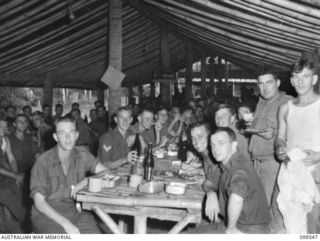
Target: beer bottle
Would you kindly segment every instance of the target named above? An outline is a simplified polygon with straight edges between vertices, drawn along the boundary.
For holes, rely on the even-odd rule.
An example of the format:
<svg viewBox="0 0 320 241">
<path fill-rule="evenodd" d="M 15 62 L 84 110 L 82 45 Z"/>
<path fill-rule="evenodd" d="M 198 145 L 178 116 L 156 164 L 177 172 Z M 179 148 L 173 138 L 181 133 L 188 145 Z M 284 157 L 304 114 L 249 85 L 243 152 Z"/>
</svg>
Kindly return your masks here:
<svg viewBox="0 0 320 241">
<path fill-rule="evenodd" d="M 152 180 L 152 176 L 154 167 L 154 161 L 152 149 L 152 143 L 149 143 L 147 153 L 144 160 L 144 179 L 148 182 Z"/>
<path fill-rule="evenodd" d="M 132 146 L 131 147 L 131 151 L 136 151 L 137 153 L 137 155 L 138 159 L 141 154 L 141 148 L 140 139 L 140 135 L 137 133 L 135 137 L 135 140 Z"/>
</svg>

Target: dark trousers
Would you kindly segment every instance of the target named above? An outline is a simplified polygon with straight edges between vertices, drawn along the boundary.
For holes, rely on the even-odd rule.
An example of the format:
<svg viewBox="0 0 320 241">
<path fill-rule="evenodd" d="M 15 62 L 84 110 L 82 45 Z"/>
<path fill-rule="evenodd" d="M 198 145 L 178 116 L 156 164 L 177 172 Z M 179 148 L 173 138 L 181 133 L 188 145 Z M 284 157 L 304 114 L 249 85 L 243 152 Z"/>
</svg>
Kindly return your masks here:
<svg viewBox="0 0 320 241">
<path fill-rule="evenodd" d="M 81 234 L 99 234 L 101 233 L 93 216 L 91 213 L 86 211 L 78 212 L 73 202 L 60 202 L 50 203 L 50 204 L 54 209 L 69 220 L 79 229 Z M 49 233 L 64 234 L 66 233 L 62 226 L 38 211 L 33 210 L 32 221 L 35 234 L 36 233 Z"/>
</svg>

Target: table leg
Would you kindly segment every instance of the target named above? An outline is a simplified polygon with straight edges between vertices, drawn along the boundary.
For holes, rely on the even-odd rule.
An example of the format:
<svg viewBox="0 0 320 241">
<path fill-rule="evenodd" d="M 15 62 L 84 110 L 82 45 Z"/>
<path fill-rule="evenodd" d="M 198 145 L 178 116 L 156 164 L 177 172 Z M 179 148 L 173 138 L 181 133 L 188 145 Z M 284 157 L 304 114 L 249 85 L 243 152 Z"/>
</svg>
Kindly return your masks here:
<svg viewBox="0 0 320 241">
<path fill-rule="evenodd" d="M 184 218 L 179 221 L 169 232 L 168 234 L 177 234 L 191 221 L 195 218 L 195 216 L 190 214 L 187 214 Z"/>
<path fill-rule="evenodd" d="M 102 209 L 98 206 L 100 205 L 95 205 L 92 209 L 103 222 L 110 228 L 113 233 L 118 234 L 122 234 L 122 233 L 119 229 L 119 228 L 112 218 L 106 213 L 102 211 Z"/>
<path fill-rule="evenodd" d="M 118 224 L 119 230 L 121 230 L 122 233 L 128 233 L 128 226 L 126 222 L 123 218 L 119 218 Z"/>
<path fill-rule="evenodd" d="M 146 234 L 147 232 L 147 217 L 145 216 L 135 216 L 134 219 L 134 233 L 137 234 Z"/>
</svg>

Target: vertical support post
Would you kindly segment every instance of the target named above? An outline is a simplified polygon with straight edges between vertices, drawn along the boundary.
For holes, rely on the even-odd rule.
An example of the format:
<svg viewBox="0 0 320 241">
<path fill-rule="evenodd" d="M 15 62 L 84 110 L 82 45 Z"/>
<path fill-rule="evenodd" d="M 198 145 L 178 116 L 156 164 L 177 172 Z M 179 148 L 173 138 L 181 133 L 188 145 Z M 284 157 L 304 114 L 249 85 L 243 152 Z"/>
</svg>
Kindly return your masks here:
<svg viewBox="0 0 320 241">
<path fill-rule="evenodd" d="M 206 94 L 207 96 L 207 91 L 206 86 L 207 88 L 206 79 L 206 75 L 207 67 L 206 60 L 206 56 L 205 52 L 202 53 L 201 64 L 201 96 L 202 98 L 206 98 L 207 97 Z"/>
<path fill-rule="evenodd" d="M 109 0 L 109 64 L 120 71 L 121 71 L 122 67 L 122 0 Z M 109 90 L 108 103 L 109 119 L 111 119 L 113 115 L 121 105 L 121 98 L 127 98 L 128 94 L 128 90 L 125 88 L 114 89 L 110 88 Z"/>
<path fill-rule="evenodd" d="M 135 216 L 134 219 L 134 233 L 137 234 L 146 234 L 147 232 L 147 217 L 145 216 Z"/>
<path fill-rule="evenodd" d="M 51 76 L 49 75 L 47 75 L 45 81 L 44 79 L 43 90 L 43 96 L 42 105 L 44 104 L 48 104 L 50 106 L 50 110 L 52 111 L 53 99 L 53 80 Z"/>
<path fill-rule="evenodd" d="M 187 43 L 186 56 L 186 68 L 185 87 L 185 101 L 192 99 L 192 74 L 193 68 L 192 70 L 193 64 L 193 50 L 192 46 L 190 42 Z"/>
<path fill-rule="evenodd" d="M 161 30 L 161 68 L 164 69 L 169 69 L 170 67 L 170 60 L 169 41 L 169 37 L 168 33 L 164 30 Z M 162 103 L 169 104 L 171 105 L 172 101 L 170 90 L 170 83 L 161 83 L 160 86 L 162 99 Z"/>
<path fill-rule="evenodd" d="M 209 63 L 210 63 L 209 67 L 210 75 L 210 96 L 213 96 L 215 93 L 215 89 L 214 74 L 214 70 L 215 56 L 211 56 L 210 59 Z"/>
<path fill-rule="evenodd" d="M 143 92 L 143 86 L 144 85 L 140 84 L 138 86 L 138 96 L 139 104 L 143 103 L 142 102 Z"/>
<path fill-rule="evenodd" d="M 104 86 L 101 85 L 103 84 L 99 84 L 100 87 L 97 89 L 97 100 L 101 102 L 102 104 L 103 105 L 104 105 L 105 95 L 104 96 L 105 89 L 104 91 Z"/>
</svg>

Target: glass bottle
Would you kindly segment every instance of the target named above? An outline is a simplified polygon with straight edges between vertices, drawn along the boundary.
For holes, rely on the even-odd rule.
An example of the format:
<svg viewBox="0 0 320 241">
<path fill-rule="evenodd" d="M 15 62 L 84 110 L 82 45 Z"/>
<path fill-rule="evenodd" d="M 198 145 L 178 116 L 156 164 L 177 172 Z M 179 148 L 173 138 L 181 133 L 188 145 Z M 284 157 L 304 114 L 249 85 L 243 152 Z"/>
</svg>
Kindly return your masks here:
<svg viewBox="0 0 320 241">
<path fill-rule="evenodd" d="M 148 150 L 144 160 L 144 179 L 148 182 L 152 180 L 153 171 L 154 167 L 154 161 L 152 149 L 152 143 L 149 143 L 148 146 Z"/>
</svg>

